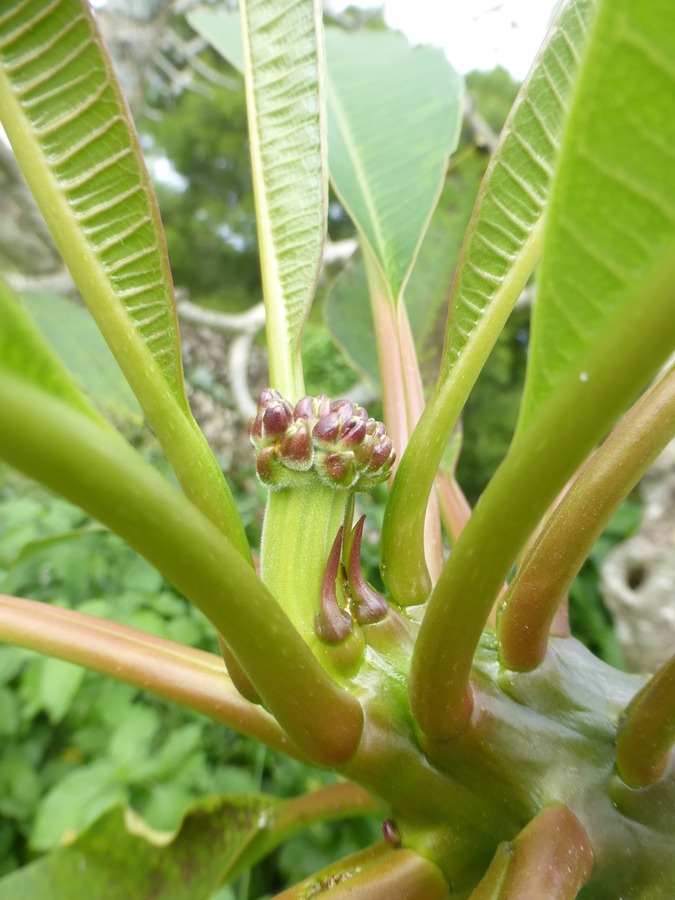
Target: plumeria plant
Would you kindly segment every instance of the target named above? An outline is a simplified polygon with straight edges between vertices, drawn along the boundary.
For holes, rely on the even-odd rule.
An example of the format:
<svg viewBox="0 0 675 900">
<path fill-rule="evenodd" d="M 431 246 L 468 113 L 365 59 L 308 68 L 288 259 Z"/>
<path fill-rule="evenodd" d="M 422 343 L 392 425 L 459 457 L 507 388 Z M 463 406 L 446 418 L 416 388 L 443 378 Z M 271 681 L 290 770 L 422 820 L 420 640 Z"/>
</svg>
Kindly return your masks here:
<svg viewBox="0 0 675 900">
<path fill-rule="evenodd" d="M 240 32 L 231 13 L 205 9 L 190 20 L 245 75 L 270 371 L 249 429 L 260 480 L 269 488 L 258 575 L 231 493 L 186 401 L 172 284 L 157 207 L 128 109 L 85 0 L 0 0 L 0 117 L 23 171 L 73 277 L 172 464 L 181 492 L 141 458 L 83 395 L 7 289 L 0 288 L 0 458 L 87 511 L 146 558 L 207 615 L 220 637 L 225 660 L 91 616 L 13 597 L 0 597 L 0 639 L 77 663 L 193 708 L 300 760 L 334 770 L 345 780 L 296 800 L 210 797 L 194 805 L 175 834 L 155 834 L 129 810 L 108 812 L 70 844 L 0 881 L 2 898 L 206 898 L 308 822 L 381 811 L 384 840 L 287 891 L 284 897 L 510 900 L 655 900 L 675 896 L 675 657 L 650 679 L 618 672 L 595 658 L 572 638 L 557 611 L 579 567 L 618 506 L 675 432 L 675 371 L 667 365 L 675 345 L 675 12 L 669 0 L 570 0 L 563 2 L 509 116 L 483 181 L 454 277 L 440 373 L 426 405 L 404 295 L 459 132 L 462 84 L 439 50 L 411 49 L 399 35 L 323 30 L 320 0 L 240 0 Z M 329 177 L 358 229 L 380 364 L 385 425 L 346 399 L 305 395 L 299 343 L 317 282 L 325 237 Z M 506 458 L 472 511 L 442 459 L 472 385 L 538 262 L 526 385 L 516 432 Z M 355 495 L 389 482 L 381 548 L 382 595 L 364 579 L 359 561 L 364 520 L 355 514 Z M 400 117 L 383 116 L 386 93 L 399 99 Z M 441 518 L 452 550 L 444 560 Z"/>
</svg>

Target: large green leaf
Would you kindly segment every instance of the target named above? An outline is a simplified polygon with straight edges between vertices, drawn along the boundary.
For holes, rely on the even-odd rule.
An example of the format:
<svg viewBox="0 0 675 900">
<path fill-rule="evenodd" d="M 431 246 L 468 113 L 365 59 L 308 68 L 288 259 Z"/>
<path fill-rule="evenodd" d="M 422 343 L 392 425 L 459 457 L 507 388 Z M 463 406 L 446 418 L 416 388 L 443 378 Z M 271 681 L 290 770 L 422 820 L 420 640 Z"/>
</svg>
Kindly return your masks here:
<svg viewBox="0 0 675 900">
<path fill-rule="evenodd" d="M 453 167 L 447 176 L 441 196 L 421 245 L 405 291 L 405 300 L 424 385 L 430 390 L 438 374 L 443 346 L 443 338 L 448 309 L 449 293 L 466 229 L 487 163 L 484 155 L 474 152 Z M 366 273 L 361 258 L 351 261 L 335 281 L 325 302 L 325 317 L 334 338 L 343 351 L 369 384 L 379 393 L 381 389 L 378 361 L 373 352 L 375 337 Z"/>
<path fill-rule="evenodd" d="M 243 555 L 251 555 L 228 487 L 189 410 L 183 380 L 180 347 L 172 284 L 157 204 L 128 109 L 86 0 L 9 0 L 0 6 L 0 118 L 30 187 L 78 287 L 166 451 L 186 494 L 230 537 Z"/>
<path fill-rule="evenodd" d="M 102 50 L 88 6 L 77 0 L 23 2 L 8 0 L 0 16 L 0 111 L 4 126 L 68 266 L 112 343 L 132 345 L 137 356 L 160 372 L 178 403 L 187 409 L 181 369 L 179 343 L 170 276 L 155 199 L 126 107 L 109 60 Z M 130 356 L 132 349 L 119 347 L 118 351 Z"/>
<path fill-rule="evenodd" d="M 270 383 L 291 401 L 297 399 L 304 391 L 300 354 L 301 335 L 318 279 L 326 228 L 328 183 L 325 130 L 325 97 L 321 5 L 319 0 L 241 0 L 243 47 L 252 164 L 270 364 Z"/>
<path fill-rule="evenodd" d="M 22 304 L 60 359 L 62 359 L 73 377 L 92 400 L 101 408 L 115 417 L 140 421 L 142 416 L 140 408 L 121 371 L 88 311 L 84 308 L 57 295 L 34 292 L 22 294 Z"/>
<path fill-rule="evenodd" d="M 5 900 L 61 900 L 66 896 L 75 900 L 197 900 L 207 899 L 222 882 L 230 881 L 254 865 L 283 842 L 315 822 L 378 814 L 378 805 L 361 788 L 349 783 L 338 783 L 294 799 L 284 801 L 264 794 L 203 797 L 188 809 L 174 832 L 154 832 L 132 811 L 119 805 L 103 815 L 69 845 L 0 880 L 0 895 Z M 108 797 L 95 794 L 98 783 L 94 780 L 94 796 L 104 803 Z"/>
<path fill-rule="evenodd" d="M 675 11 L 669 0 L 617 0 L 603 3 L 592 37 L 592 50 L 581 72 L 576 99 L 566 135 L 550 205 L 533 319 L 527 375 L 519 428 L 524 429 L 556 386 L 607 325 L 643 273 L 658 259 L 675 235 Z"/>
<path fill-rule="evenodd" d="M 461 80 L 440 49 L 428 47 L 412 48 L 402 35 L 386 31 L 350 33 L 332 27 L 327 29 L 329 166 L 333 184 L 379 264 L 393 301 L 399 299 L 439 194 L 449 154 L 456 148 L 461 122 Z"/>
<path fill-rule="evenodd" d="M 197 802 L 188 812 L 175 833 L 154 833 L 130 811 L 119 806 L 105 814 L 71 844 L 48 855 L 0 880 L 0 895 L 5 900 L 62 900 L 66 897 L 76 900 L 195 900 L 206 900 L 216 889 L 227 872 L 229 862 L 255 835 L 278 804 L 274 798 L 262 795 L 205 798 Z"/>
<path fill-rule="evenodd" d="M 557 16 L 509 115 L 481 188 L 466 237 L 451 296 L 445 347 L 436 389 L 404 455 L 390 497 L 383 535 L 383 557 L 388 573 L 388 586 L 395 595 L 408 596 L 420 603 L 431 588 L 423 555 L 422 526 L 428 496 L 445 446 L 469 394 L 507 318 L 534 268 L 540 251 L 543 232 L 543 217 L 576 71 L 586 47 L 587 34 L 594 17 L 597 0 L 568 0 Z"/>
</svg>

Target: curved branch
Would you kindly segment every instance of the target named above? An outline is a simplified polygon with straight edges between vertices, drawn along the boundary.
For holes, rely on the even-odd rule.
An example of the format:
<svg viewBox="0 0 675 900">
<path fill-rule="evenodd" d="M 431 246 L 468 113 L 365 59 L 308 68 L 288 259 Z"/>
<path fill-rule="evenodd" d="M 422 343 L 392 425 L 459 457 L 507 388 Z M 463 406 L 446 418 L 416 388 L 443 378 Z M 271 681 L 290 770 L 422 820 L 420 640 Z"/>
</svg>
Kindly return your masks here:
<svg viewBox="0 0 675 900">
<path fill-rule="evenodd" d="M 445 900 L 448 896 L 448 885 L 441 871 L 435 864 L 407 849 L 394 849 L 383 842 L 358 852 L 335 863 L 277 896 L 274 900 L 305 900 L 309 897 L 316 898 L 327 896 L 332 900 L 373 900 L 384 897 L 401 898 L 408 900 Z"/>
<path fill-rule="evenodd" d="M 672 368 L 633 406 L 590 460 L 546 524 L 509 588 L 498 621 L 501 660 L 509 668 L 524 671 L 535 669 L 545 656 L 549 630 L 557 609 L 591 549 L 621 503 L 675 434 L 675 368 Z"/>
<path fill-rule="evenodd" d="M 72 662 L 155 694 L 204 714 L 210 718 L 297 759 L 304 759 L 272 716 L 260 707 L 245 700 L 234 687 L 219 656 L 172 642 L 108 620 L 34 601 L 0 595 L 0 641 L 9 643 Z"/>
<path fill-rule="evenodd" d="M 267 588 L 221 532 L 193 504 L 170 485 L 118 435 L 45 392 L 0 370 L 0 454 L 9 464 L 57 492 L 111 528 L 154 565 L 207 615 L 229 646 L 270 711 L 304 754 L 316 763 L 334 767 L 345 763 L 356 751 L 363 729 L 363 711 L 357 700 L 330 678 Z"/>
<path fill-rule="evenodd" d="M 487 873 L 468 900 L 507 900 L 512 897 L 521 900 L 573 900 L 589 879 L 593 863 L 593 855 L 586 832 L 572 813 L 563 806 L 553 806 L 545 810 L 526 826 L 513 842 L 500 845 Z"/>
</svg>

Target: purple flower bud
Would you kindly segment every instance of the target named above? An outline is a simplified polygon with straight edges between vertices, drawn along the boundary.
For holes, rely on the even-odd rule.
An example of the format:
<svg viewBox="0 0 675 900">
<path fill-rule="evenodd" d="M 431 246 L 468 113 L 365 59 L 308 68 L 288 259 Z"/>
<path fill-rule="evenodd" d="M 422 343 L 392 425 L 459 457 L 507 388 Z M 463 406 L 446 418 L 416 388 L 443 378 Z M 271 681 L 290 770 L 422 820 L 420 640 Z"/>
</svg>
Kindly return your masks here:
<svg viewBox="0 0 675 900">
<path fill-rule="evenodd" d="M 261 481 L 265 484 L 273 484 L 276 479 L 276 475 L 279 465 L 274 446 L 270 446 L 261 450 L 257 459 L 257 472 Z"/>
<path fill-rule="evenodd" d="M 377 427 L 377 421 L 371 418 L 368 418 L 366 424 L 366 433 L 369 435 L 374 435 Z"/>
<path fill-rule="evenodd" d="M 312 466 L 314 453 L 308 428 L 305 424 L 301 422 L 289 427 L 281 440 L 279 448 L 283 461 L 288 467 L 302 471 L 306 471 Z"/>
<path fill-rule="evenodd" d="M 266 439 L 276 439 L 282 435 L 292 420 L 293 415 L 291 407 L 285 401 L 279 400 L 273 400 L 266 408 L 263 415 L 263 434 Z"/>
<path fill-rule="evenodd" d="M 316 614 L 315 626 L 316 632 L 320 638 L 329 643 L 335 644 L 340 643 L 347 638 L 352 629 L 352 620 L 348 612 L 340 607 L 337 600 L 336 583 L 339 572 L 343 530 L 341 525 L 328 558 L 322 582 L 320 598 L 320 611 Z"/>
<path fill-rule="evenodd" d="M 308 395 L 300 399 L 296 405 L 294 411 L 294 419 L 296 420 L 300 419 L 311 420 L 315 418 L 314 411 L 314 398 Z"/>
<path fill-rule="evenodd" d="M 374 441 L 371 435 L 366 434 L 360 444 L 352 448 L 356 460 L 359 467 L 362 469 L 366 468 L 371 462 L 374 449 Z"/>
<path fill-rule="evenodd" d="M 270 402 L 274 400 L 281 400 L 282 398 L 280 393 L 270 388 L 266 388 L 260 393 L 257 405 L 259 410 L 263 409 Z"/>
<path fill-rule="evenodd" d="M 362 419 L 356 416 L 352 416 L 346 421 L 341 430 L 339 438 L 341 445 L 351 448 L 360 443 L 366 436 L 366 424 Z"/>
<path fill-rule="evenodd" d="M 354 406 L 348 400 L 338 400 L 331 403 L 330 408 L 331 413 L 335 413 L 339 416 L 341 424 L 344 424 L 350 417 L 354 415 Z"/>
<path fill-rule="evenodd" d="M 262 445 L 263 441 L 263 412 L 258 412 L 256 416 L 253 417 L 249 420 L 248 427 L 249 436 L 254 446 L 258 447 Z"/>
<path fill-rule="evenodd" d="M 364 423 L 368 421 L 368 415 L 366 410 L 362 407 L 355 405 L 354 408 L 354 415 L 358 416 L 359 418 L 363 419 Z"/>
<path fill-rule="evenodd" d="M 338 486 L 345 487 L 351 487 L 356 480 L 357 474 L 356 462 L 352 453 L 348 452 L 341 453 L 338 452 L 334 453 L 326 453 L 323 459 L 323 474 L 326 480 Z"/>
<path fill-rule="evenodd" d="M 322 443 L 329 444 L 334 442 L 340 430 L 341 422 L 337 413 L 331 413 L 319 419 L 314 426 L 312 431 L 313 437 Z"/>
<path fill-rule="evenodd" d="M 373 434 L 376 440 L 378 440 L 386 435 L 386 428 L 382 422 L 376 422 L 375 430 Z"/>
<path fill-rule="evenodd" d="M 371 462 L 371 467 L 376 470 L 381 468 L 389 459 L 390 455 L 392 454 L 393 446 L 390 438 L 386 435 L 375 445 Z"/>
<path fill-rule="evenodd" d="M 317 418 L 321 418 L 327 415 L 330 411 L 331 404 L 329 398 L 324 394 L 320 394 L 315 398 L 314 405 L 314 414 Z"/>
</svg>

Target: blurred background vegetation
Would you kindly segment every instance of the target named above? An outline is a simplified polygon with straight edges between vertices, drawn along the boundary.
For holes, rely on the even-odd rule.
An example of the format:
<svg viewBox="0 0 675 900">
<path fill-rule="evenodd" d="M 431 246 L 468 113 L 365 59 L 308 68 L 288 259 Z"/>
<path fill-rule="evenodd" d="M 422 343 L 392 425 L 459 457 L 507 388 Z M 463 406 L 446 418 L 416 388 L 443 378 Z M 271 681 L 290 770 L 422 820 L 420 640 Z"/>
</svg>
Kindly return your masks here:
<svg viewBox="0 0 675 900">
<path fill-rule="evenodd" d="M 0 646 L 0 876 L 70 838 L 116 802 L 130 803 L 155 830 L 172 830 L 192 800 L 205 793 L 243 793 L 264 790 L 280 796 L 294 796 L 335 778 L 288 759 L 198 715 L 75 666 L 12 647 Z M 222 315 L 241 314 L 260 302 L 261 294 L 243 86 L 237 74 L 197 40 L 182 15 L 157 2 L 137 6 L 109 3 L 98 16 L 119 64 L 156 185 L 179 300 Z M 99 615 L 197 648 L 219 652 L 213 629 L 148 563 L 78 510 L 5 469 L 0 469 L 0 591 Z M 5 147 L 0 155 L 0 270 L 21 291 L 27 309 L 81 383 L 135 445 L 168 476 L 173 478 L 131 395 L 83 310 L 29 204 Z M 439 360 L 450 285 L 463 238 L 490 153 L 519 87 L 505 70 L 467 75 L 467 114 L 461 140 L 406 295 L 426 387 L 431 388 Z M 336 199 L 331 197 L 328 235 L 335 250 L 324 272 L 302 345 L 308 392 L 353 396 L 378 414 L 379 372 L 361 345 L 370 328 L 367 301 L 357 300 L 365 289 L 354 249 L 352 224 Z M 187 378 L 195 412 L 226 472 L 254 549 L 259 543 L 265 490 L 256 482 L 245 430 L 245 410 L 230 377 L 236 331 L 206 329 L 192 310 L 181 313 Z M 513 313 L 473 392 L 463 416 L 463 443 L 457 478 L 473 504 L 506 452 L 515 425 L 527 354 L 529 309 L 526 301 Z M 280 849 L 245 880 L 218 893 L 218 900 L 266 897 L 377 838 L 379 822 L 369 819 L 315 826 Z M 590 648 L 611 663 L 622 667 L 621 653 L 598 587 L 600 563 L 612 547 L 634 531 L 640 520 L 640 503 L 631 499 L 624 504 L 582 570 L 570 593 L 571 628 Z M 359 501 L 369 514 L 364 557 L 370 581 L 379 586 L 376 548 L 384 501 L 382 490 Z M 246 345 L 244 383 L 252 396 L 265 385 L 266 373 L 262 331 Z M 344 27 L 384 28 L 381 14 L 352 10 L 334 20 Z"/>
</svg>

